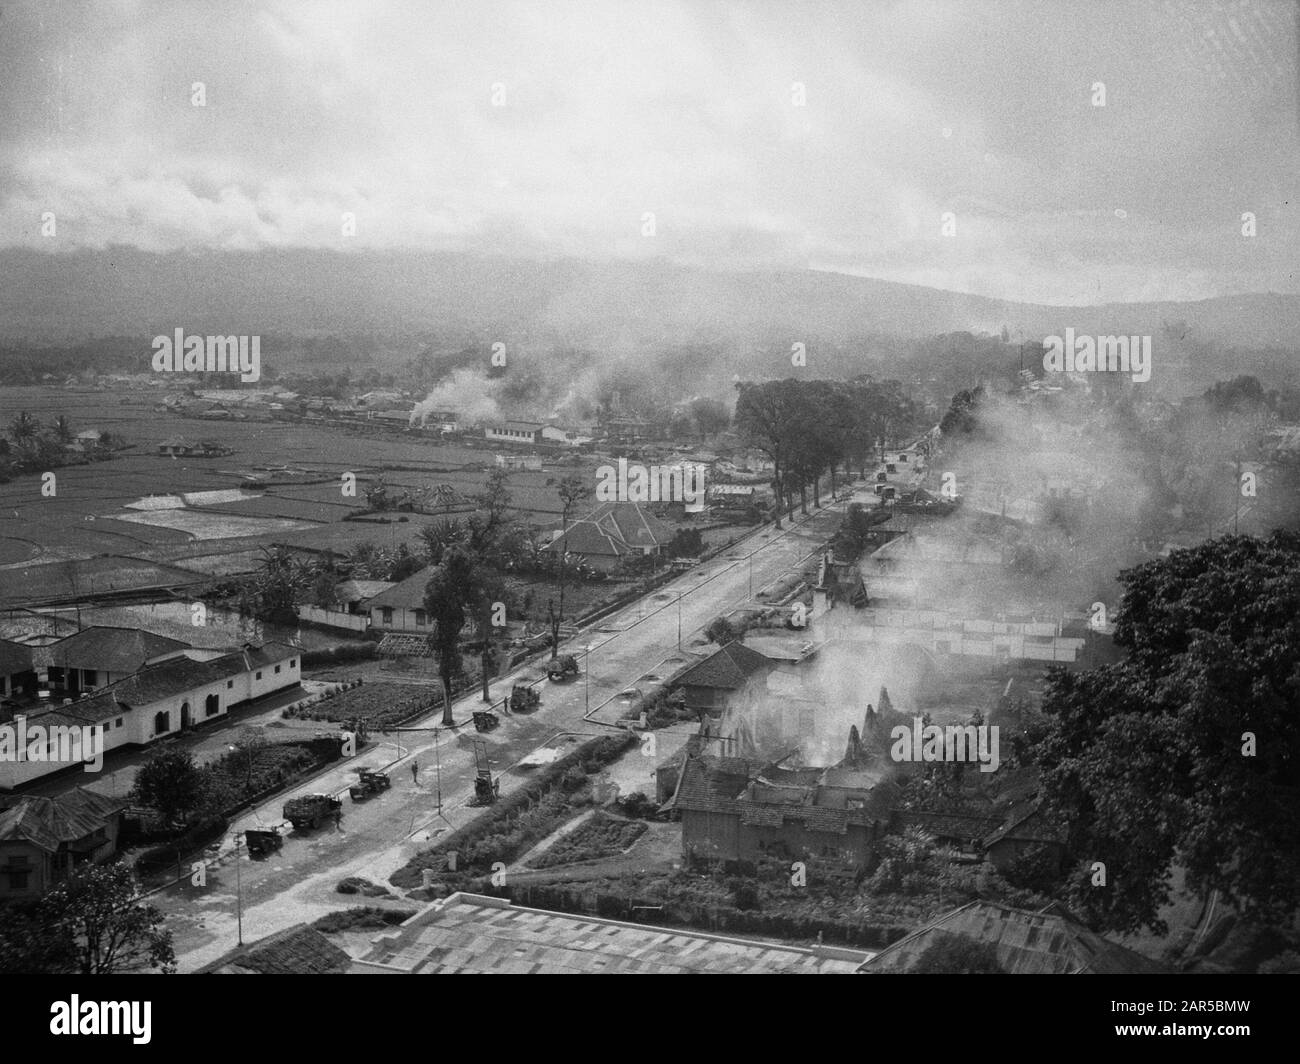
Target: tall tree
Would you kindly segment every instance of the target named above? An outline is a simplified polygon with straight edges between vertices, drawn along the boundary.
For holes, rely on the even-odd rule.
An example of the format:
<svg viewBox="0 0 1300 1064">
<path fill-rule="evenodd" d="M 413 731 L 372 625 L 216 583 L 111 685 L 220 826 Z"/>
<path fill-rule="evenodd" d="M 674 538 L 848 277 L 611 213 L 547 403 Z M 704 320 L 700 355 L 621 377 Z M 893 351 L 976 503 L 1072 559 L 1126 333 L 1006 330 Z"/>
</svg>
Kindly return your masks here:
<svg viewBox="0 0 1300 1064">
<path fill-rule="evenodd" d="M 772 461 L 774 466 L 772 484 L 776 502 L 776 527 L 781 528 L 785 497 L 787 467 L 793 456 L 796 438 L 808 427 L 800 421 L 804 412 L 795 399 L 799 382 L 793 379 L 782 381 L 770 381 L 759 384 L 744 381 L 737 385 L 739 391 L 734 420 L 736 427 L 751 445 L 755 446 Z"/>
<path fill-rule="evenodd" d="M 592 494 L 591 488 L 577 476 L 570 475 L 562 478 L 556 490 L 561 502 L 561 530 L 559 557 L 559 612 L 551 611 L 552 645 L 552 658 L 558 656 L 559 630 L 563 622 L 568 548 L 568 534 L 570 518 L 580 503 Z"/>
<path fill-rule="evenodd" d="M 431 641 L 437 659 L 444 698 L 443 724 L 448 727 L 454 724 L 450 694 L 453 681 L 463 669 L 460 647 L 461 634 L 468 619 L 480 612 L 485 596 L 485 580 L 472 554 L 464 547 L 458 545 L 448 549 L 426 587 L 425 608 L 433 626 Z"/>
<path fill-rule="evenodd" d="M 1034 748 L 1048 805 L 1069 829 L 1069 850 L 1078 863 L 1068 885 L 1071 903 L 1100 927 L 1129 933 L 1143 926 L 1164 933 L 1158 910 L 1170 897 L 1173 864 L 1184 867 L 1188 886 L 1197 891 L 1217 890 L 1251 920 L 1288 921 L 1300 905 L 1300 713 L 1300 535 L 1277 531 L 1266 540 L 1226 536 L 1121 573 L 1124 593 L 1113 639 L 1130 654 L 1123 663 L 1080 673 L 1052 672 L 1043 704 L 1051 726 Z M 1106 865 L 1107 887 L 1093 885 L 1095 863 Z"/>
<path fill-rule="evenodd" d="M 199 808 L 203 797 L 201 773 L 189 752 L 181 749 L 160 749 L 153 752 L 137 772 L 131 795 L 132 801 L 155 810 L 172 826 L 181 825 L 190 814 Z"/>
<path fill-rule="evenodd" d="M 162 911 L 142 901 L 129 868 L 123 865 L 92 865 L 87 865 L 49 892 L 39 905 L 40 922 L 55 938 L 69 937 L 76 971 L 84 975 L 115 974 L 159 969 L 165 974 L 175 973 L 175 958 L 171 932 L 165 928 Z"/>
</svg>

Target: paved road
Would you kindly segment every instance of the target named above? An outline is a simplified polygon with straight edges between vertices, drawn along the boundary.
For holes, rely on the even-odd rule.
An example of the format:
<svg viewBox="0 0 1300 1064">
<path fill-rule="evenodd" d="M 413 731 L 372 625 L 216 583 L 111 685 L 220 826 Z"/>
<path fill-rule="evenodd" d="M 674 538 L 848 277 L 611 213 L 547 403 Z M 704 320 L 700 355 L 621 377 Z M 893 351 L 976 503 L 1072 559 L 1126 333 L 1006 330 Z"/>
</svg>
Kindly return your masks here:
<svg viewBox="0 0 1300 1064">
<path fill-rule="evenodd" d="M 439 836 L 467 823 L 478 811 L 466 804 L 473 794 L 476 739 L 485 738 L 487 756 L 504 795 L 526 782 L 531 770 L 516 763 L 540 746 L 567 746 L 597 734 L 611 733 L 623 706 L 617 696 L 642 677 L 667 675 L 686 659 L 676 648 L 688 650 L 710 620 L 751 600 L 751 594 L 804 562 L 832 535 L 849 500 L 843 499 L 777 530 L 768 528 L 580 634 L 565 648 L 582 657 L 584 674 L 566 686 L 542 682 L 542 707 L 532 715 L 503 717 L 501 728 L 482 738 L 470 727 L 434 732 L 440 713 L 413 725 L 431 730 L 390 734 L 315 780 L 241 817 L 221 844 L 208 852 L 201 886 L 186 880 L 156 892 L 151 900 L 168 914 L 182 971 L 192 971 L 235 946 L 237 933 L 237 893 L 242 899 L 243 935 L 246 942 L 363 899 L 339 895 L 334 888 L 345 876 L 362 876 L 379 884 Z M 344 820 L 305 835 L 293 832 L 277 854 L 255 861 L 234 844 L 235 833 L 280 821 L 281 804 L 292 795 L 315 792 L 344 793 L 361 766 L 388 769 L 394 786 L 383 794 L 356 804 L 344 795 Z M 465 722 L 482 701 L 473 693 L 454 705 L 455 720 Z M 504 694 L 517 677 L 530 673 L 527 667 L 493 685 L 494 698 Z M 868 487 L 857 485 L 855 500 L 874 500 Z M 409 769 L 418 762 L 418 784 Z"/>
</svg>

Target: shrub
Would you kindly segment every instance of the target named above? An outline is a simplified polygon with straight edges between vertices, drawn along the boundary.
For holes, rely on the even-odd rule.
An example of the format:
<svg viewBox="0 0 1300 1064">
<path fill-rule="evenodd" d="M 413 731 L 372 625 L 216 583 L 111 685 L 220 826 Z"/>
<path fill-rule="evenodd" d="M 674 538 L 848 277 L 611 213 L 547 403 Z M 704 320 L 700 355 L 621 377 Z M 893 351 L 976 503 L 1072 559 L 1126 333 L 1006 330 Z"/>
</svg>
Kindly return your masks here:
<svg viewBox="0 0 1300 1064">
<path fill-rule="evenodd" d="M 752 911 L 760 908 L 760 897 L 757 883 L 750 879 L 736 878 L 730 882 L 729 887 L 732 891 L 734 907 L 740 911 Z"/>
<path fill-rule="evenodd" d="M 393 910 L 367 906 L 361 906 L 329 913 L 313 922 L 310 926 L 323 933 L 330 934 L 348 931 L 379 930 L 400 924 L 415 914 L 410 910 Z"/>
<path fill-rule="evenodd" d="M 359 893 L 372 897 L 387 896 L 390 892 L 385 888 L 377 885 L 365 878 L 353 876 L 341 880 L 336 887 L 337 892 L 345 894 L 355 894 Z"/>
<path fill-rule="evenodd" d="M 636 819 L 656 820 L 659 816 L 658 805 L 642 792 L 634 792 L 616 800 L 616 804 L 623 815 Z"/>
</svg>

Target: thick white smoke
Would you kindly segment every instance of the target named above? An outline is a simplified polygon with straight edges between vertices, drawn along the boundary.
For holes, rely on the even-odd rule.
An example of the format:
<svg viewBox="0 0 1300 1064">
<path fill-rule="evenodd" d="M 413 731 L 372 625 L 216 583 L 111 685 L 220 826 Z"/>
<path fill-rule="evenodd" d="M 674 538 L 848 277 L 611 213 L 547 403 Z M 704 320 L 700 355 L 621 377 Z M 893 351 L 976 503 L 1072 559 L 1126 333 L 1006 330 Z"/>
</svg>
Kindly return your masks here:
<svg viewBox="0 0 1300 1064">
<path fill-rule="evenodd" d="M 417 404 L 411 413 L 410 422 L 411 426 L 422 426 L 435 411 L 452 411 L 462 426 L 473 426 L 502 420 L 501 411 L 493 395 L 494 383 L 473 370 L 461 368 L 457 370 L 428 394 L 425 400 Z"/>
</svg>

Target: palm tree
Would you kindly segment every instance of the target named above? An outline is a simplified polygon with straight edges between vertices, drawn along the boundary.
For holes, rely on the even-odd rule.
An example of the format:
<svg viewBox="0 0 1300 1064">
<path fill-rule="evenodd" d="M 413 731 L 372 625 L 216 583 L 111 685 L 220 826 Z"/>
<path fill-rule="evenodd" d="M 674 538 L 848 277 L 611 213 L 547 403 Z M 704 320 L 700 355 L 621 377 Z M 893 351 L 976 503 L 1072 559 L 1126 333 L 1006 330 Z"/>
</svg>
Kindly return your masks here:
<svg viewBox="0 0 1300 1064">
<path fill-rule="evenodd" d="M 75 437 L 71 421 L 64 415 L 60 415 L 55 421 L 52 426 L 52 431 L 55 438 L 61 443 L 66 444 L 71 442 Z"/>
</svg>

